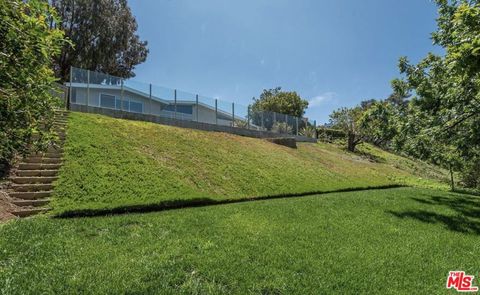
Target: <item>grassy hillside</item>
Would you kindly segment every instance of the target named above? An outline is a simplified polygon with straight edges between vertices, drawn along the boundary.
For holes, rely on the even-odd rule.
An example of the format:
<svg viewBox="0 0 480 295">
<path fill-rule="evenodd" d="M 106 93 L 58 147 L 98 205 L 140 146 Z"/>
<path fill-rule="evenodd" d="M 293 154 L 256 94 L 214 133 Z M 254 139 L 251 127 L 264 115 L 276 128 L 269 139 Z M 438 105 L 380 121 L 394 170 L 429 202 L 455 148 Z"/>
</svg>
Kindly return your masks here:
<svg viewBox="0 0 480 295">
<path fill-rule="evenodd" d="M 67 140 L 65 148 L 65 164 L 61 171 L 54 194 L 53 211 L 59 213 L 71 210 L 116 208 L 124 206 L 157 204 L 167 201 L 181 201 L 199 199 L 222 200 L 294 193 L 330 191 L 341 189 L 402 184 L 439 187 L 443 186 L 434 180 L 424 178 L 424 171 L 436 170 L 432 167 L 411 161 L 371 148 L 371 152 L 377 153 L 374 160 L 348 153 L 333 145 L 302 143 L 296 150 L 276 145 L 262 140 L 226 134 L 178 128 L 149 123 L 114 119 L 105 116 L 77 113 L 72 113 L 69 119 Z"/>
<path fill-rule="evenodd" d="M 36 218 L 10 223 L 0 227 L 0 287 L 4 294 L 125 294 L 323 294 L 328 293 L 351 294 L 444 294 L 448 271 L 458 269 L 477 276 L 480 266 L 478 255 L 480 247 L 479 197 L 422 189 L 402 188 L 343 193 L 176 210 L 146 214 L 130 214 L 108 217 L 66 219 Z"/>
</svg>

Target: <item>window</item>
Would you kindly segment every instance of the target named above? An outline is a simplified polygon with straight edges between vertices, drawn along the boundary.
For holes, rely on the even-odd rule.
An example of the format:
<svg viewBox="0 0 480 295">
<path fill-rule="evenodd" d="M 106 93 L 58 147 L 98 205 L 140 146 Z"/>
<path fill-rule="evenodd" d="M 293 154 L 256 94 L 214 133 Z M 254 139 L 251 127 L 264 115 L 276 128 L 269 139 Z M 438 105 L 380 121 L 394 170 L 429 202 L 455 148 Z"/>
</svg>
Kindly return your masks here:
<svg viewBox="0 0 480 295">
<path fill-rule="evenodd" d="M 193 109 L 191 105 L 177 105 L 176 109 L 178 113 L 191 114 L 189 115 L 193 114 Z M 174 112 L 175 110 L 175 106 L 173 105 L 168 105 L 162 108 L 164 109 L 162 110 Z"/>
<path fill-rule="evenodd" d="M 129 104 L 130 108 L 128 109 L 132 112 L 143 113 L 143 104 L 141 103 L 136 102 L 132 101 L 130 101 Z"/>
<path fill-rule="evenodd" d="M 126 100 L 123 100 L 123 110 L 128 111 L 129 109 L 129 104 L 128 100 L 124 99 Z M 116 101 L 116 109 L 120 110 L 121 109 L 120 105 L 121 107 L 121 100 L 117 98 Z"/>
<path fill-rule="evenodd" d="M 102 94 L 100 96 L 100 106 L 102 107 L 115 109 L 120 110 L 135 112 L 139 113 L 143 113 L 143 103 L 132 101 L 131 102 L 128 98 L 124 98 L 123 103 L 123 108 L 121 108 L 122 104 L 122 100 L 118 98 L 117 99 L 114 95 Z"/>
<path fill-rule="evenodd" d="M 72 103 L 76 103 L 77 101 L 77 89 L 72 87 L 71 92 L 72 96 L 70 102 Z"/>
<path fill-rule="evenodd" d="M 116 103 L 116 101 L 115 96 L 112 95 L 102 94 L 100 96 L 100 106 L 102 107 L 115 109 Z"/>
</svg>

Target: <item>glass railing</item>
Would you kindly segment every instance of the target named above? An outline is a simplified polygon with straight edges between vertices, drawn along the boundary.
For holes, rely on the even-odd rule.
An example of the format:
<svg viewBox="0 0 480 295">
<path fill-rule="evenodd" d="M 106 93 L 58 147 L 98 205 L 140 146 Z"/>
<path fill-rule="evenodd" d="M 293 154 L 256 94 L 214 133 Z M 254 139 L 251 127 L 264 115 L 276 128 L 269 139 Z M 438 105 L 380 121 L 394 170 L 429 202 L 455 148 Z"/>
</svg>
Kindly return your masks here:
<svg viewBox="0 0 480 295">
<path fill-rule="evenodd" d="M 232 127 L 294 135 L 301 135 L 314 137 L 315 122 L 304 118 L 266 111 L 255 110 L 251 107 L 178 90 L 133 80 L 120 78 L 110 75 L 72 67 L 71 74 L 71 83 L 65 84 L 70 87 L 70 104 L 83 105 L 151 115 L 180 120 L 186 120 Z"/>
</svg>

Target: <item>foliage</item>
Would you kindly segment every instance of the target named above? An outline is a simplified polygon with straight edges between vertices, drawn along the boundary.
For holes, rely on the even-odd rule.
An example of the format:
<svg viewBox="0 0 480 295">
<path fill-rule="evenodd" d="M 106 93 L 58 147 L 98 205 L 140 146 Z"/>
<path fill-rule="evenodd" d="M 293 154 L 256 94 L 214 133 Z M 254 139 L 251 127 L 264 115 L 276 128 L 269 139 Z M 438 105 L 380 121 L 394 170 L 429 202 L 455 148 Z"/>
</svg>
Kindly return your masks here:
<svg viewBox="0 0 480 295">
<path fill-rule="evenodd" d="M 299 130 L 299 134 L 303 136 L 311 138 L 315 138 L 316 136 L 316 132 L 315 127 L 311 125 L 308 125 Z"/>
<path fill-rule="evenodd" d="M 275 122 L 272 127 L 272 131 L 277 133 L 286 134 L 292 134 L 293 128 L 286 123 L 282 122 Z"/>
<path fill-rule="evenodd" d="M 78 0 L 74 1 L 68 0 L 52 0 L 52 4 L 57 10 L 62 21 L 52 22 L 52 27 L 64 30 L 68 38 L 74 43 L 75 47 L 64 46 L 62 53 L 55 61 L 56 65 L 56 74 L 63 81 L 67 81 L 71 65 L 94 71 L 105 72 L 115 76 L 126 78 L 134 77 L 134 67 L 145 61 L 148 53 L 147 41 L 141 41 L 137 33 L 137 23 L 129 8 L 126 0 Z"/>
<path fill-rule="evenodd" d="M 244 128 L 247 129 L 248 127 L 248 121 L 246 120 L 235 119 L 234 122 L 234 127 Z"/>
<path fill-rule="evenodd" d="M 42 148 L 52 139 L 53 109 L 59 102 L 50 94 L 55 80 L 52 68 L 52 58 L 59 55 L 63 45 L 68 46 L 62 31 L 49 28 L 49 23 L 56 20 L 56 14 L 46 1 L 36 0 L 27 1 L 13 0 L 0 0 L 0 141 L 0 162 L 10 161 L 15 153 L 26 153 L 28 146 L 33 144 L 37 148 Z M 31 137 L 34 133 L 39 136 L 35 139 Z"/>
<path fill-rule="evenodd" d="M 375 101 L 363 112 L 359 120 L 360 129 L 365 136 L 365 140 L 378 146 L 387 147 L 390 142 L 395 136 L 397 133 L 396 117 L 395 108 L 387 101 L 384 102 L 380 101 Z"/>
<path fill-rule="evenodd" d="M 323 127 L 318 127 L 317 129 L 318 139 L 319 139 L 326 142 L 334 142 L 335 140 L 347 138 L 345 132 L 341 130 Z"/>
<path fill-rule="evenodd" d="M 254 102 L 251 107 L 253 111 L 259 110 L 279 113 L 297 117 L 303 116 L 308 105 L 308 101 L 303 99 L 295 92 L 281 91 L 281 86 L 276 88 L 267 90 L 266 88 L 258 99 L 253 98 Z"/>
<path fill-rule="evenodd" d="M 199 208 L 189 208 L 145 214 L 130 214 L 92 218 L 61 219 L 57 218 L 35 218 L 13 222 L 0 227 L 0 285 L 5 294 L 243 294 L 255 293 L 260 294 L 440 294 L 445 293 L 445 280 L 449 269 L 458 265 L 468 273 L 475 274 L 479 270 L 478 254 L 480 250 L 479 219 L 472 208 L 480 208 L 480 199 L 471 196 L 424 189 L 403 188 L 397 189 L 328 194 L 297 198 L 269 200 Z"/>
<path fill-rule="evenodd" d="M 400 72 L 406 76 L 403 80 L 397 80 L 399 87 L 394 91 L 404 96 L 415 92 L 408 108 L 408 114 L 400 129 L 398 142 L 398 147 L 411 154 L 434 161 L 438 161 L 438 155 L 442 155 L 440 162 L 446 162 L 465 173 L 472 162 L 479 157 L 480 135 L 480 65 L 479 61 L 480 51 L 480 6 L 479 1 L 456 1 L 436 0 L 439 9 L 438 30 L 432 34 L 434 43 L 443 47 L 446 51 L 445 56 L 430 54 L 416 65 L 411 64 L 405 56 L 400 59 L 399 66 Z"/>
<path fill-rule="evenodd" d="M 293 117 L 301 118 L 304 114 L 308 106 L 308 101 L 303 99 L 295 92 L 282 91 L 280 87 L 272 89 L 264 89 L 262 94 L 260 95 L 259 99 L 253 98 L 253 103 L 250 107 L 253 124 L 264 127 L 269 130 L 273 127 L 273 125 L 277 120 L 286 121 L 290 121 L 297 120 Z M 303 127 L 303 121 L 299 119 L 299 128 Z M 288 115 L 287 120 L 283 119 L 284 115 Z"/>
<path fill-rule="evenodd" d="M 360 107 L 347 108 L 345 107 L 334 111 L 330 116 L 330 123 L 332 127 L 341 130 L 346 134 L 347 142 L 347 149 L 352 152 L 354 152 L 357 145 L 364 140 L 364 136 L 363 131 L 361 128 L 360 120 L 364 110 Z"/>
<path fill-rule="evenodd" d="M 461 170 L 463 184 L 467 187 L 473 188 L 480 189 L 480 157 L 476 156 L 468 161 L 468 162 L 464 164 L 463 168 L 462 172 Z"/>
<path fill-rule="evenodd" d="M 392 164 L 403 158 L 392 155 L 386 163 L 374 163 L 354 155 L 346 154 L 335 145 L 303 143 L 298 143 L 298 148 L 293 150 L 261 140 L 228 134 L 203 131 L 109 118 L 104 116 L 78 113 L 70 113 L 67 140 L 64 147 L 64 163 L 59 175 L 51 205 L 56 213 L 80 209 L 100 209 L 178 201 L 187 202 L 207 198 L 213 200 L 242 199 L 259 196 L 379 186 L 397 184 L 442 186 L 437 179 L 428 179 L 423 171 L 437 169 L 414 161 L 398 162 L 396 169 Z M 415 171 L 421 171 L 421 181 Z"/>
</svg>

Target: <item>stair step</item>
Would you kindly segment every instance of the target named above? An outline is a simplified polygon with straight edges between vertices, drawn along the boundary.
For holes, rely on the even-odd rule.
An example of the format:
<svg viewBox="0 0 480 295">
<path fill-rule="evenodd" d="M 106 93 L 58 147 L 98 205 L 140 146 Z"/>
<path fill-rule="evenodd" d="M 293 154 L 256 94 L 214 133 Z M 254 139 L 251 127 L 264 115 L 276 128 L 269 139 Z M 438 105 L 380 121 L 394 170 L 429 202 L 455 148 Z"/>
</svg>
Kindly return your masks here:
<svg viewBox="0 0 480 295">
<path fill-rule="evenodd" d="M 50 176 L 52 177 L 12 177 L 11 179 L 13 183 L 18 184 L 23 184 L 42 183 L 51 183 L 57 180 L 59 178 L 55 176 Z"/>
<path fill-rule="evenodd" d="M 16 192 L 36 192 L 47 191 L 52 190 L 54 186 L 50 183 L 35 183 L 33 184 L 14 184 L 10 187 Z"/>
<path fill-rule="evenodd" d="M 33 156 L 25 158 L 22 161 L 25 163 L 37 163 L 52 164 L 56 164 L 61 163 L 62 159 L 58 157 L 53 158 L 41 157 L 31 157 Z"/>
<path fill-rule="evenodd" d="M 17 200 L 12 200 L 11 203 L 13 203 L 15 205 L 23 207 L 28 206 L 38 207 L 43 206 L 49 203 L 50 203 L 51 200 L 47 198 L 46 199 L 28 200 L 21 200 L 23 199 Z"/>
<path fill-rule="evenodd" d="M 64 155 L 62 154 L 64 153 L 56 151 L 58 152 L 42 152 L 32 153 L 31 152 L 30 157 L 34 157 L 51 158 L 60 158 Z"/>
<path fill-rule="evenodd" d="M 12 214 L 19 217 L 27 217 L 38 214 L 47 212 L 51 209 L 47 208 L 34 208 L 30 209 L 22 209 L 10 212 Z"/>
<path fill-rule="evenodd" d="M 48 153 L 63 153 L 63 148 L 56 146 L 49 146 L 46 151 Z"/>
<path fill-rule="evenodd" d="M 45 191 L 41 192 L 9 192 L 9 196 L 13 198 L 28 200 L 32 200 L 39 199 L 47 198 L 51 195 L 52 191 Z"/>
<path fill-rule="evenodd" d="M 16 175 L 20 177 L 49 177 L 54 176 L 58 174 L 58 170 L 18 170 L 17 172 L 16 170 Z"/>
<path fill-rule="evenodd" d="M 20 163 L 19 166 L 19 170 L 52 170 L 59 169 L 61 166 L 61 164 L 52 164 L 34 163 Z"/>
<path fill-rule="evenodd" d="M 57 130 L 59 129 L 55 130 L 54 129 L 55 133 L 54 135 L 59 138 L 63 138 L 62 139 L 66 138 L 66 135 L 65 130 Z M 40 135 L 38 134 L 33 134 L 31 138 L 35 140 L 39 139 L 40 137 Z"/>
</svg>

